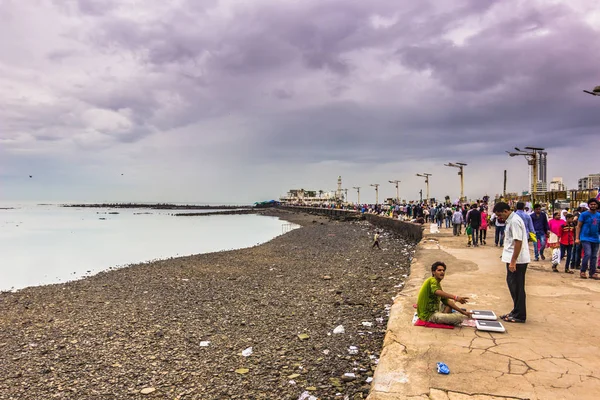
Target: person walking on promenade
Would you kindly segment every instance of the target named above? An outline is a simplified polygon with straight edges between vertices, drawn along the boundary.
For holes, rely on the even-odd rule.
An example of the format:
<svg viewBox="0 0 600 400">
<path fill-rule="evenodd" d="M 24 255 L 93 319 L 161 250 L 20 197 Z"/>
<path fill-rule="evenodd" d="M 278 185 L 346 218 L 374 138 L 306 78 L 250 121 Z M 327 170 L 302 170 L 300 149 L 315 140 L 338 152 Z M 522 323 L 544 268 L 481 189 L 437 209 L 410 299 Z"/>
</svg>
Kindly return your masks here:
<svg viewBox="0 0 600 400">
<path fill-rule="evenodd" d="M 377 247 L 377 248 L 381 250 L 380 243 L 379 244 L 380 235 L 378 231 L 376 231 L 373 238 L 374 241 L 372 247 L 373 248 Z"/>
<path fill-rule="evenodd" d="M 440 205 L 439 205 L 436 210 L 436 221 L 439 229 L 440 227 L 441 229 L 444 219 L 445 215 L 443 207 Z"/>
<path fill-rule="evenodd" d="M 481 222 L 479 232 L 479 236 L 480 244 L 485 245 L 486 243 L 487 232 L 488 224 L 488 216 L 485 207 L 481 207 Z"/>
<path fill-rule="evenodd" d="M 464 222 L 463 217 L 461 210 L 457 208 L 453 214 L 452 217 L 453 228 L 453 232 L 454 236 L 459 236 L 463 233 L 461 233 L 461 229 L 463 222 Z"/>
<path fill-rule="evenodd" d="M 562 220 L 560 213 L 557 211 L 553 213 L 553 218 L 549 222 L 549 235 L 547 241 L 547 247 L 552 249 L 552 268 L 553 272 L 558 272 L 558 265 L 561 259 L 560 240 L 562 228 L 566 223 L 566 221 Z"/>
<path fill-rule="evenodd" d="M 574 235 L 575 225 L 573 221 L 573 215 L 567 212 L 566 216 L 566 225 L 561 226 L 560 237 L 561 261 L 562 257 L 566 255 L 565 268 L 565 273 L 573 274 L 574 272 L 571 267 L 570 269 L 572 257 L 572 252 L 574 244 Z"/>
<path fill-rule="evenodd" d="M 598 281 L 600 278 L 596 273 L 598 252 L 600 243 L 600 213 L 597 212 L 599 201 L 591 197 L 588 201 L 588 206 L 589 210 L 584 212 L 580 215 L 576 229 L 575 240 L 575 244 L 581 244 L 584 254 L 580 271 L 580 277 L 586 280 L 586 272 L 589 265 L 589 277 Z"/>
<path fill-rule="evenodd" d="M 506 225 L 504 245 L 502 255 L 502 261 L 506 263 L 507 274 L 506 279 L 507 284 L 513 303 L 513 310 L 507 314 L 500 316 L 505 322 L 524 323 L 527 317 L 526 308 L 525 276 L 530 257 L 528 245 L 528 237 L 526 228 L 522 219 L 512 212 L 509 205 L 504 202 L 499 202 L 495 204 L 493 211 L 497 216 L 502 218 L 506 221 Z"/>
<path fill-rule="evenodd" d="M 450 229 L 452 222 L 453 211 L 452 208 L 448 206 L 445 210 L 446 215 L 445 220 L 445 227 Z"/>
<path fill-rule="evenodd" d="M 464 304 L 468 302 L 468 297 L 449 294 L 442 289 L 441 282 L 444 278 L 446 270 L 446 264 L 438 260 L 431 266 L 432 276 L 425 280 L 419 292 L 417 302 L 417 315 L 420 320 L 437 324 L 460 325 L 464 319 L 471 317 L 471 313 L 457 306 L 456 303 Z M 453 309 L 457 313 L 452 313 Z"/>
<path fill-rule="evenodd" d="M 531 217 L 525 210 L 525 203 L 523 202 L 517 202 L 516 206 L 516 210 L 515 213 L 519 216 L 521 217 L 525 224 L 527 231 L 528 235 L 532 233 L 535 235 L 535 230 Z"/>
<path fill-rule="evenodd" d="M 505 221 L 494 213 L 493 213 L 490 221 L 494 223 L 495 231 L 495 246 L 498 246 L 503 247 L 504 243 L 505 229 Z"/>
<path fill-rule="evenodd" d="M 546 213 L 541 210 L 541 204 L 534 204 L 534 212 L 530 214 L 533 224 L 538 245 L 534 245 L 535 261 L 539 261 L 540 256 L 544 261 L 545 259 L 544 252 L 546 244 L 546 238 L 549 234 L 548 219 Z"/>
<path fill-rule="evenodd" d="M 468 213 L 467 220 L 467 224 L 471 226 L 473 238 L 473 247 L 478 247 L 478 243 L 479 231 L 481 223 L 481 214 L 477 208 L 477 204 L 473 204 L 470 211 Z"/>
<path fill-rule="evenodd" d="M 582 254 L 581 243 L 574 243 L 572 253 L 571 268 L 576 269 L 580 269 L 581 267 Z M 574 233 L 575 235 L 576 228 L 578 223 L 579 217 L 582 213 L 588 210 L 588 206 L 587 203 L 580 203 L 579 207 L 575 209 L 573 213 L 573 218 Z"/>
</svg>

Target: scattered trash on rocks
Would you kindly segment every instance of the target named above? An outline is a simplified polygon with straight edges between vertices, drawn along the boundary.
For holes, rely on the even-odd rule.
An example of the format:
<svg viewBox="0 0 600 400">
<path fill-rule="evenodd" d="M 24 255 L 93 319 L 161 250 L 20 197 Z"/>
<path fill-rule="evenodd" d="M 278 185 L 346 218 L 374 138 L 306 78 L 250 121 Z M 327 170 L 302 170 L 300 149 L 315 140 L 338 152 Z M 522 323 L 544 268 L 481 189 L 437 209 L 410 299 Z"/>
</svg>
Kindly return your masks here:
<svg viewBox="0 0 600 400">
<path fill-rule="evenodd" d="M 209 341 L 201 341 L 200 343 L 200 347 L 207 347 L 209 346 L 211 342 Z"/>
<path fill-rule="evenodd" d="M 345 333 L 345 329 L 344 329 L 343 325 L 338 325 L 333 331 L 334 334 L 343 334 Z"/>
<path fill-rule="evenodd" d="M 371 383 L 373 380 L 373 378 L 371 377 L 367 377 L 365 381 L 367 383 Z"/>
<path fill-rule="evenodd" d="M 358 354 L 358 347 L 356 346 L 349 346 L 348 351 L 349 354 L 352 355 Z"/>
<path fill-rule="evenodd" d="M 362 326 L 368 327 L 372 327 L 373 323 L 372 325 L 372 322 L 362 322 L 362 324 L 361 322 Z"/>
<path fill-rule="evenodd" d="M 356 379 L 356 374 L 352 373 L 344 373 L 342 377 L 342 380 L 346 382 L 350 382 Z"/>
<path fill-rule="evenodd" d="M 314 396 L 311 395 L 310 392 L 306 391 L 299 396 L 297 400 L 318 400 L 318 398 Z"/>
<path fill-rule="evenodd" d="M 251 347 L 249 347 L 245 349 L 241 352 L 241 355 L 245 357 L 249 357 L 253 352 L 253 348 Z"/>
</svg>

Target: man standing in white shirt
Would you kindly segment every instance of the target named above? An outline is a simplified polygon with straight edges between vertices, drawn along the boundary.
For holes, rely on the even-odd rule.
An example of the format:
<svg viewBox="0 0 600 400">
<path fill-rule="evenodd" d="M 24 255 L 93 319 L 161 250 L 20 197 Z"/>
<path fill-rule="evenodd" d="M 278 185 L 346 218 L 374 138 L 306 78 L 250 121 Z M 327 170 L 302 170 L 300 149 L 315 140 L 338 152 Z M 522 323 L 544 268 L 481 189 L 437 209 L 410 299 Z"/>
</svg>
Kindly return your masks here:
<svg viewBox="0 0 600 400">
<path fill-rule="evenodd" d="M 516 214 L 510 210 L 510 206 L 504 202 L 500 202 L 495 204 L 493 211 L 498 217 L 502 218 L 506 221 L 504 245 L 502 256 L 502 261 L 506 263 L 507 269 L 507 275 L 506 280 L 513 302 L 513 309 L 510 313 L 500 316 L 504 321 L 515 323 L 524 323 L 526 320 L 526 306 L 525 277 L 528 263 L 530 262 L 530 257 L 528 245 L 528 234 L 523 220 Z"/>
</svg>

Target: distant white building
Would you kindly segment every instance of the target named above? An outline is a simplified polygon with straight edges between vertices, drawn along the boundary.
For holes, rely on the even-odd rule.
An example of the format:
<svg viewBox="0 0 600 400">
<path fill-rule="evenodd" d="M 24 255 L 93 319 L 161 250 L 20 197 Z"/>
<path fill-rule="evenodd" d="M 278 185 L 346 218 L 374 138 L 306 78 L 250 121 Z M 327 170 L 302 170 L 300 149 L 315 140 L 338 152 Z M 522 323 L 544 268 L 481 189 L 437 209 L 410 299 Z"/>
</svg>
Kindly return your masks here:
<svg viewBox="0 0 600 400">
<path fill-rule="evenodd" d="M 600 187 L 600 173 L 596 173 L 598 174 L 591 174 L 578 180 L 578 190 L 595 189 L 599 187 Z"/>
<path fill-rule="evenodd" d="M 561 177 L 553 177 L 550 183 L 549 190 L 552 191 L 566 191 L 566 187 L 564 183 L 563 182 L 563 178 Z"/>
</svg>

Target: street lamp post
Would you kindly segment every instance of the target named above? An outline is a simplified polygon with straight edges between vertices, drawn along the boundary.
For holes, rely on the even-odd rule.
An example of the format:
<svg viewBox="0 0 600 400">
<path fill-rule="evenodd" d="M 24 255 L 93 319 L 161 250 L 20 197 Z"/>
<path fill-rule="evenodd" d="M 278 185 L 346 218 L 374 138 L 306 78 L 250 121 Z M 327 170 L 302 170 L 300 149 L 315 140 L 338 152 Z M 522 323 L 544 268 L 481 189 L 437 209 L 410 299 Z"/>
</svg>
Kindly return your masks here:
<svg viewBox="0 0 600 400">
<path fill-rule="evenodd" d="M 357 203 L 360 204 L 360 187 L 354 187 L 352 188 L 357 190 Z"/>
<path fill-rule="evenodd" d="M 378 204 L 378 186 L 379 188 L 380 184 L 370 184 L 370 186 L 375 187 L 376 199 L 375 205 L 376 204 Z"/>
<path fill-rule="evenodd" d="M 422 174 L 416 174 L 416 176 L 424 177 L 425 178 L 426 188 L 426 199 L 428 203 L 430 198 L 429 195 L 430 195 L 429 186 L 429 177 L 433 174 L 429 173 L 424 173 Z"/>
<path fill-rule="evenodd" d="M 402 181 L 398 180 L 389 180 L 389 183 L 395 184 L 396 192 L 396 201 L 398 205 L 399 203 L 399 183 Z"/>
<path fill-rule="evenodd" d="M 464 166 L 467 166 L 467 163 L 457 162 L 456 163 L 452 163 L 444 164 L 445 166 L 459 168 L 459 170 L 458 174 L 460 177 L 461 188 L 460 189 L 460 200 L 461 202 L 465 201 L 464 196 Z"/>
<path fill-rule="evenodd" d="M 532 166 L 532 171 L 531 175 L 532 183 L 532 192 L 531 196 L 533 201 L 536 191 L 537 193 L 538 171 L 538 156 L 543 152 L 544 148 L 529 147 L 525 147 L 526 150 L 522 150 L 516 147 L 515 148 L 515 152 L 506 151 L 510 157 L 520 156 L 524 156 L 528 161 L 528 165 Z"/>
<path fill-rule="evenodd" d="M 584 90 L 582 91 L 584 92 L 591 95 L 596 96 L 600 96 L 600 86 L 596 86 L 592 91 Z"/>
</svg>

